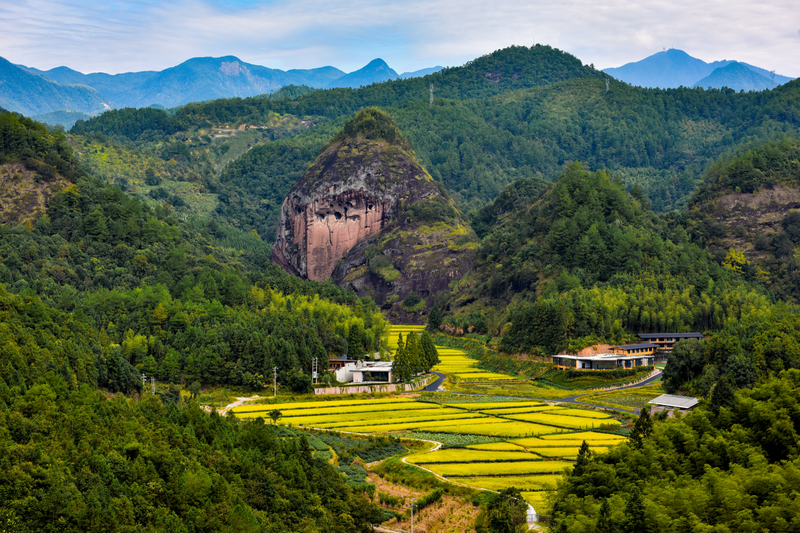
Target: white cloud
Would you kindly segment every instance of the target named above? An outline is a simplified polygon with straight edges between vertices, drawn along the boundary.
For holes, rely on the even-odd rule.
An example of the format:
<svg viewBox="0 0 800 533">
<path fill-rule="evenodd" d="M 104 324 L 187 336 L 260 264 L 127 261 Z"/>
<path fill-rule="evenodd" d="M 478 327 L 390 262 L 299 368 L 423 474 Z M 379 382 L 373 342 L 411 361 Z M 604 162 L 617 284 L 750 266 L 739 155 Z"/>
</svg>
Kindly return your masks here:
<svg viewBox="0 0 800 533">
<path fill-rule="evenodd" d="M 544 1 L 502 0 L 462 0 L 387 2 L 355 0 L 345 3 L 326 0 L 276 0 L 272 2 L 231 0 L 119 0 L 109 3 L 98 0 L 27 0 L 0 8 L 0 54 L 13 62 L 44 68 L 66 65 L 85 72 L 98 71 L 113 72 L 167 68 L 195 56 L 235 55 L 246 61 L 276 68 L 309 68 L 331 64 L 349 72 L 380 56 L 398 71 L 413 70 L 437 64 L 456 65 L 510 44 L 550 44 L 602 68 L 639 60 L 666 47 L 679 48 L 702 60 L 735 59 L 794 76 L 800 75 L 799 43 L 795 1 L 781 0 L 763 4 L 747 1 L 659 0 L 653 1 L 609 0 L 601 4 L 587 0 Z"/>
</svg>

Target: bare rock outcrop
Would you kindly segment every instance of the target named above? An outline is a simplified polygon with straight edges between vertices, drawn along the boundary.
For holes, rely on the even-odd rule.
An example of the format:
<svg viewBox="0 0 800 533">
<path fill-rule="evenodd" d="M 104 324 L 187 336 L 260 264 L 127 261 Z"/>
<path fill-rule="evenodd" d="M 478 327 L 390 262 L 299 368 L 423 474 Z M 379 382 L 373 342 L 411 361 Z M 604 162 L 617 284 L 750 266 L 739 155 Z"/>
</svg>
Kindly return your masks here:
<svg viewBox="0 0 800 533">
<path fill-rule="evenodd" d="M 272 260 L 289 272 L 305 278 L 321 281 L 329 279 L 362 295 L 369 295 L 393 314 L 406 320 L 419 321 L 433 302 L 433 296 L 464 275 L 471 265 L 477 238 L 441 187 L 416 160 L 407 141 L 402 138 L 389 117 L 376 110 L 366 110 L 357 116 L 308 169 L 301 180 L 292 188 L 283 204 L 276 239 L 272 248 Z"/>
</svg>

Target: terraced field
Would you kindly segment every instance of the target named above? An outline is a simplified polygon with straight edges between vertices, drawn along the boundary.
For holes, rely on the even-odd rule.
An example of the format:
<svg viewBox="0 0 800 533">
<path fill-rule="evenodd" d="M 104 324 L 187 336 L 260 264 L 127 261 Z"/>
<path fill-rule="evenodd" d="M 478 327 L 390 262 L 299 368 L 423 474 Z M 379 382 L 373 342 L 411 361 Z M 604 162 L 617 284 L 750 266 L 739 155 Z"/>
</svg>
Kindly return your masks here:
<svg viewBox="0 0 800 533">
<path fill-rule="evenodd" d="M 474 401 L 475 397 L 452 395 L 444 396 L 442 404 L 429 400 L 440 396 L 432 395 L 427 402 L 417 398 L 402 397 L 356 400 L 315 401 L 272 405 L 241 406 L 231 410 L 239 418 L 262 417 L 269 422 L 269 412 L 275 409 L 282 411 L 278 423 L 337 431 L 373 434 L 435 434 L 451 447 L 408 457 L 406 461 L 470 486 L 494 490 L 513 486 L 522 489 L 525 499 L 537 507 L 544 502 L 543 489 L 554 486 L 564 469 L 571 466 L 583 441 L 587 441 L 593 451 L 602 451 L 626 439 L 611 432 L 621 424 L 608 413 L 577 409 L 530 400 L 510 400 L 500 397 L 484 397 L 495 401 Z M 491 380 L 514 379 L 513 376 L 492 373 L 476 368 L 477 362 L 460 350 L 438 347 L 441 362 L 435 369 L 455 376 L 459 379 Z M 390 351 L 396 347 L 397 334 L 421 330 L 422 326 L 394 326 L 388 334 Z"/>
</svg>

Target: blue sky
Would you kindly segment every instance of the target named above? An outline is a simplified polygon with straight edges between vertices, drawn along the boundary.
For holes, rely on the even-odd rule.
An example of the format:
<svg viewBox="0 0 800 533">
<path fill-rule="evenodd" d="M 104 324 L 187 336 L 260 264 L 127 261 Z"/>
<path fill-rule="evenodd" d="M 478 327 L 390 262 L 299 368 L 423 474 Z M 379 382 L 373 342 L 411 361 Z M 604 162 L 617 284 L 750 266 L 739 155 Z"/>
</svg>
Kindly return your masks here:
<svg viewBox="0 0 800 533">
<path fill-rule="evenodd" d="M 14 0 L 0 4 L 0 55 L 15 63 L 46 69 L 64 65 L 83 72 L 118 72 L 165 69 L 193 57 L 234 55 L 246 62 L 282 69 L 335 66 L 349 73 L 379 56 L 399 73 L 437 65 L 454 66 L 508 45 L 550 44 L 602 69 L 638 60 L 666 48 L 677 48 L 706 61 L 729 59 L 744 61 L 791 77 L 800 77 L 800 11 L 795 0 L 757 2 L 753 0 L 651 0 L 646 2 L 626 0 L 491 0 L 408 0 L 401 2 L 353 0 L 344 3 L 327 0 Z"/>
</svg>

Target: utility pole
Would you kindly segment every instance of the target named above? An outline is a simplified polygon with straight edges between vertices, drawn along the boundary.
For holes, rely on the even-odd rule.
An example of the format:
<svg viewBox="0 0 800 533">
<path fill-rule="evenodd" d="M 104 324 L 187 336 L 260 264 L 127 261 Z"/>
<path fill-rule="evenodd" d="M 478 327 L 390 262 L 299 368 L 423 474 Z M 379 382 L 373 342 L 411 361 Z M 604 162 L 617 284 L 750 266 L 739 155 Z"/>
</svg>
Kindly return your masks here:
<svg viewBox="0 0 800 533">
<path fill-rule="evenodd" d="M 277 394 L 277 366 L 274 366 L 273 370 L 274 376 L 274 397 L 276 400 Z"/>
<path fill-rule="evenodd" d="M 429 107 L 433 107 L 432 106 L 434 100 L 433 91 L 433 86 L 431 82 L 430 87 L 430 94 Z"/>
<path fill-rule="evenodd" d="M 312 361 L 312 380 L 313 378 L 315 384 L 317 383 L 318 373 L 318 358 L 313 356 Z"/>
<path fill-rule="evenodd" d="M 142 385 L 143 393 L 146 386 L 146 384 L 147 376 L 143 373 L 141 374 L 142 380 Z"/>
<path fill-rule="evenodd" d="M 411 518 L 411 533 L 413 533 L 414 529 L 414 505 L 416 501 L 416 498 L 414 498 L 410 500 Z"/>
<path fill-rule="evenodd" d="M 607 78 L 605 81 L 606 89 L 606 94 L 609 90 L 609 81 Z"/>
<path fill-rule="evenodd" d="M 152 377 L 150 378 L 151 384 L 151 391 L 153 395 L 155 395 L 155 391 L 156 381 L 154 377 Z"/>
</svg>

